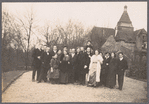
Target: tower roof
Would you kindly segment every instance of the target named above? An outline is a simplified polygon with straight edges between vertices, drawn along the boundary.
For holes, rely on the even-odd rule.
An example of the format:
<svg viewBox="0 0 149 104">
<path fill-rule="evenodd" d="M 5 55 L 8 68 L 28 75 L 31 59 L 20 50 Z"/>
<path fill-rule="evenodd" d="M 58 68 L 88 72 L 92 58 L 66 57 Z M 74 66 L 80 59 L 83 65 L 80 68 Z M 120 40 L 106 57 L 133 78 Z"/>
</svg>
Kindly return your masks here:
<svg viewBox="0 0 149 104">
<path fill-rule="evenodd" d="M 120 22 L 131 23 L 131 21 L 127 12 L 127 6 L 124 6 L 124 11 L 119 21 Z"/>
</svg>

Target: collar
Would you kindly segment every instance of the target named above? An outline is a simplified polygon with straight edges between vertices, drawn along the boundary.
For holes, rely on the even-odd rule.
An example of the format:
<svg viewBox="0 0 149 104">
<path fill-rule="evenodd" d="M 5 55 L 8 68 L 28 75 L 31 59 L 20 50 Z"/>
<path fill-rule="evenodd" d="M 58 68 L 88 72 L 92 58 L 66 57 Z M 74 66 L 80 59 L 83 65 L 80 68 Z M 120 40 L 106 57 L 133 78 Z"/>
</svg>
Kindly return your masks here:
<svg viewBox="0 0 149 104">
<path fill-rule="evenodd" d="M 87 52 L 87 54 L 90 54 L 90 52 Z"/>
<path fill-rule="evenodd" d="M 123 59 L 123 57 L 118 59 L 120 59 L 121 62 Z"/>
<path fill-rule="evenodd" d="M 106 57 L 104 58 L 106 59 L 110 58 L 108 57 L 110 56 Z"/>
</svg>

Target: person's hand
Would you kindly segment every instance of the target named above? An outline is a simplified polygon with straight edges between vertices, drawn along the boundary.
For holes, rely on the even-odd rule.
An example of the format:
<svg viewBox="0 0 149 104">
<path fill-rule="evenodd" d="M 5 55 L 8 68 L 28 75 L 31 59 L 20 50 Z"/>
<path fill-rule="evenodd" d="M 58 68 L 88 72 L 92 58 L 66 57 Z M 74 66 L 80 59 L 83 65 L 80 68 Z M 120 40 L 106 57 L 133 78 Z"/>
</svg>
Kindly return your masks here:
<svg viewBox="0 0 149 104">
<path fill-rule="evenodd" d="M 88 56 L 91 58 L 91 55 Z"/>
<path fill-rule="evenodd" d="M 70 62 L 67 63 L 70 64 Z"/>
<path fill-rule="evenodd" d="M 107 62 L 106 65 L 109 65 Z"/>
<path fill-rule="evenodd" d="M 61 61 L 60 62 L 61 64 Z"/>
<path fill-rule="evenodd" d="M 53 72 L 53 68 L 51 66 L 51 72 Z"/>
<path fill-rule="evenodd" d="M 84 67 L 86 70 L 87 66 L 87 65 L 85 65 Z"/>
<path fill-rule="evenodd" d="M 39 56 L 36 58 L 40 59 L 40 56 Z"/>
</svg>

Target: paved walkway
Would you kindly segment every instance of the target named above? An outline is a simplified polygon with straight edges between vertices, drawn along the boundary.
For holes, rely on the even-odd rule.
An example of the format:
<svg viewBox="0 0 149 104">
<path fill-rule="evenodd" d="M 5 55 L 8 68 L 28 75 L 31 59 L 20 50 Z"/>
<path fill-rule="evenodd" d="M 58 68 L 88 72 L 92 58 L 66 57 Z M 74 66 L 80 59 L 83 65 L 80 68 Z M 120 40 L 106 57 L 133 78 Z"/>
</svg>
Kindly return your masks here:
<svg viewBox="0 0 149 104">
<path fill-rule="evenodd" d="M 145 86 L 146 82 L 144 82 L 132 79 L 125 77 L 124 87 L 122 91 L 120 91 L 116 89 L 111 89 L 104 87 L 95 88 L 78 85 L 69 84 L 67 85 L 60 85 L 45 83 L 40 83 L 32 82 L 31 80 L 32 72 L 30 71 L 25 73 L 10 86 L 2 95 L 2 102 L 23 102 L 30 103 L 39 102 L 37 103 L 46 102 L 133 102 L 138 99 L 143 99 L 147 96 L 145 95 L 146 93 L 144 88 L 144 84 Z"/>
</svg>

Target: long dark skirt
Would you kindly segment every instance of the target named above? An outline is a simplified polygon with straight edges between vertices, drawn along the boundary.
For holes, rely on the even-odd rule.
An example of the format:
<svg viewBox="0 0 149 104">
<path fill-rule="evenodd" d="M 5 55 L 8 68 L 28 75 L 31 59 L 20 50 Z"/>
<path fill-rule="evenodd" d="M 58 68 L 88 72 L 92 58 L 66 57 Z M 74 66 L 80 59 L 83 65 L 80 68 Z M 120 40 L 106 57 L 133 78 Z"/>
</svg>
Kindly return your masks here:
<svg viewBox="0 0 149 104">
<path fill-rule="evenodd" d="M 107 76 L 106 82 L 106 86 L 112 88 L 116 85 L 116 75 L 115 71 L 111 72 L 110 70 Z"/>
<path fill-rule="evenodd" d="M 68 82 L 68 73 L 66 72 L 60 72 L 60 76 L 59 81 L 61 84 L 67 84 Z"/>
<path fill-rule="evenodd" d="M 55 84 L 59 84 L 59 78 L 50 78 L 49 81 L 50 79 L 50 83 Z"/>
<path fill-rule="evenodd" d="M 100 84 L 106 86 L 106 82 L 107 74 L 106 69 L 101 69 L 100 78 Z"/>
<path fill-rule="evenodd" d="M 55 79 L 59 78 L 59 69 L 53 69 L 53 72 L 49 71 L 48 75 L 47 76 L 48 78 L 52 78 Z"/>
<path fill-rule="evenodd" d="M 59 69 L 53 69 L 53 71 L 52 73 L 49 69 L 48 73 L 47 78 L 49 78 L 50 82 L 53 84 L 58 84 L 59 82 Z"/>
</svg>

